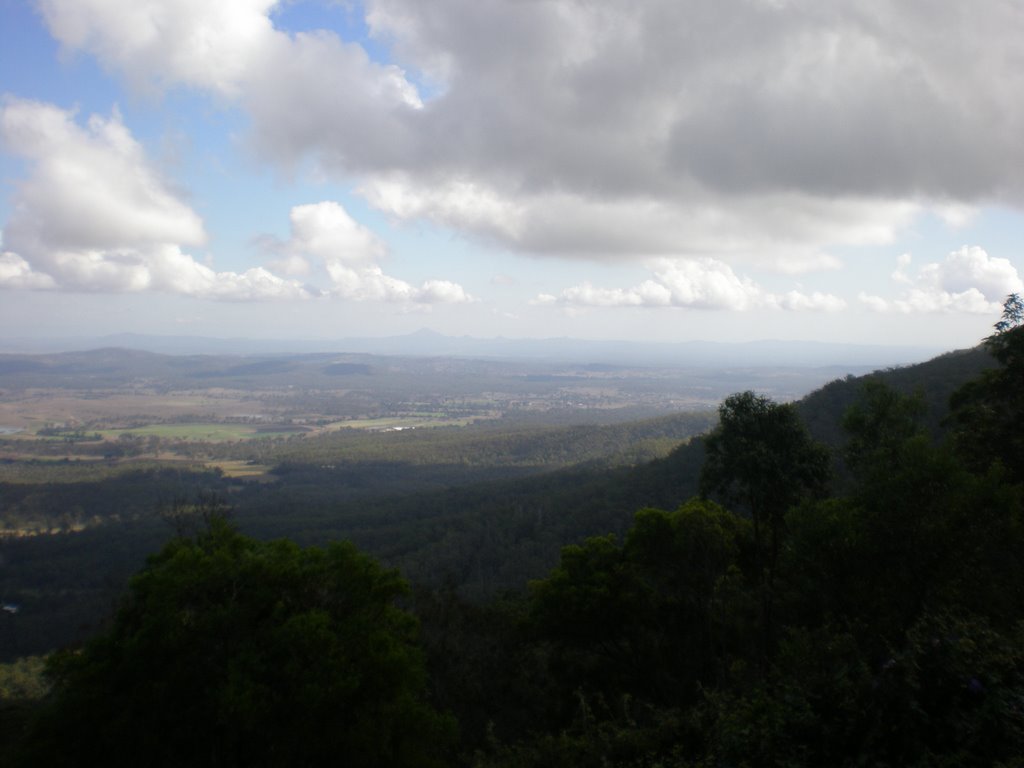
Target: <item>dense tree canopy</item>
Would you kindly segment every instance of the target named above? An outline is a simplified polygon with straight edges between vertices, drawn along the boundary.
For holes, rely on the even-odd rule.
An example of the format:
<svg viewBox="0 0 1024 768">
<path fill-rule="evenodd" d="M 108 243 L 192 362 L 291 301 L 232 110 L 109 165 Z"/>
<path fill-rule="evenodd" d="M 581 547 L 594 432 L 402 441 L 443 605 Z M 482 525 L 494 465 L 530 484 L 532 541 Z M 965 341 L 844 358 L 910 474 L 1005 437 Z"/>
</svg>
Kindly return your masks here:
<svg viewBox="0 0 1024 768">
<path fill-rule="evenodd" d="M 452 724 L 423 702 L 425 676 L 413 618 L 393 604 L 406 591 L 405 582 L 347 544 L 305 549 L 287 541 L 259 542 L 244 536 L 217 516 L 196 537 L 173 539 L 132 581 L 129 593 L 109 628 L 79 652 L 59 653 L 50 664 L 56 692 L 53 707 L 37 728 L 28 763 L 37 765 L 264 766 L 322 765 L 338 762 L 354 766 L 437 766 L 452 736 Z"/>
<path fill-rule="evenodd" d="M 719 494 L 728 502 L 739 505 L 766 520 L 777 516 L 807 495 L 821 492 L 828 478 L 828 456 L 823 447 L 812 442 L 793 405 L 776 403 L 767 397 L 748 391 L 727 397 L 719 409 L 719 424 L 705 440 L 707 456 L 701 479 L 702 491 Z"/>
<path fill-rule="evenodd" d="M 719 409 L 719 425 L 705 438 L 706 458 L 700 477 L 701 495 L 714 495 L 736 512 L 749 514 L 753 523 L 755 574 L 760 587 L 762 651 L 765 658 L 773 652 L 775 643 L 774 590 L 778 559 L 784 535 L 786 511 L 803 500 L 822 497 L 830 476 L 831 464 L 827 449 L 811 439 L 794 406 L 776 402 L 748 391 L 727 397 Z"/>
<path fill-rule="evenodd" d="M 750 548 L 749 524 L 712 502 L 694 499 L 672 512 L 654 509 L 640 510 L 623 545 L 609 535 L 564 548 L 560 565 L 545 579 L 532 583 L 532 614 L 540 635 L 554 643 L 550 673 L 570 691 L 581 689 L 609 696 L 625 691 L 639 700 L 664 704 L 692 703 L 697 698 L 699 685 L 712 683 L 722 671 L 716 666 L 724 648 L 734 648 L 738 640 L 737 625 L 747 617 L 737 605 L 743 579 L 740 552 Z"/>
<path fill-rule="evenodd" d="M 811 440 L 793 405 L 776 403 L 768 398 L 748 391 L 728 397 L 719 408 L 719 425 L 705 438 L 706 458 L 700 481 L 702 495 L 715 495 L 738 512 L 749 511 L 755 528 L 756 543 L 761 548 L 763 535 L 768 537 L 766 567 L 771 569 L 777 554 L 784 512 L 803 499 L 822 495 L 829 479 L 830 463 L 827 449 Z"/>
<path fill-rule="evenodd" d="M 824 468 L 820 453 L 785 408 L 746 392 L 726 401 L 721 427 L 709 437 L 703 487 L 732 506 L 732 512 L 704 501 L 691 501 L 672 513 L 650 509 L 638 513 L 623 545 L 606 536 L 564 549 L 561 565 L 533 588 L 530 601 L 553 667 L 567 678 L 547 696 L 560 695 L 573 715 L 546 732 L 498 750 L 485 766 L 775 765 L 1019 766 L 1024 755 L 1024 651 L 1024 584 L 1019 575 L 1019 553 L 1024 547 L 1024 489 L 998 460 L 966 465 L 951 447 L 931 439 L 921 397 L 903 395 L 870 378 L 843 422 L 849 438 L 842 454 L 853 473 L 841 494 L 822 499 Z M 774 634 L 770 655 L 756 637 L 768 593 Z M 777 535 L 778 558 L 764 550 Z"/>
</svg>

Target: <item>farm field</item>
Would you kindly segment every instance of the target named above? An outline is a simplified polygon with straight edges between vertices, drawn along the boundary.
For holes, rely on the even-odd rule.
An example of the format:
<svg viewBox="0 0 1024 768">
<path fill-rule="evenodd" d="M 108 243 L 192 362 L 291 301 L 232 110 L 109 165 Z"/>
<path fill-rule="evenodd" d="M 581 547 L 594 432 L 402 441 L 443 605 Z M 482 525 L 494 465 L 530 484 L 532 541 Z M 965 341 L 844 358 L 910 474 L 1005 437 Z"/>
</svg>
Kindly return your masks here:
<svg viewBox="0 0 1024 768">
<path fill-rule="evenodd" d="M 126 429 L 102 430 L 98 433 L 106 440 L 118 440 L 125 436 L 143 438 L 154 437 L 163 440 L 176 440 L 192 442 L 215 442 L 236 441 L 274 434 L 295 434 L 305 431 L 300 427 L 277 427 L 267 430 L 258 425 L 223 422 L 209 422 L 187 423 L 154 424 Z"/>
<path fill-rule="evenodd" d="M 33 434 L 51 424 L 71 425 L 114 425 L 148 421 L 156 423 L 185 418 L 195 419 L 204 413 L 219 419 L 253 412 L 252 397 L 243 392 L 211 391 L 200 393 L 190 391 L 167 393 L 152 391 L 122 391 L 129 388 L 127 384 L 123 388 L 99 390 L 69 390 L 65 388 L 36 388 L 21 390 L 0 386 L 0 427 L 21 431 L 15 434 Z"/>
<path fill-rule="evenodd" d="M 568 363 L 545 361 L 380 356 L 367 354 L 233 355 L 174 356 L 113 349 L 89 352 L 36 355 L 0 355 L 0 483 L 51 487 L 110 481 L 139 472 L 214 472 L 228 484 L 279 482 L 282 469 L 344 467 L 351 476 L 348 487 L 370 488 L 382 466 L 443 466 L 447 469 L 413 474 L 397 469 L 402 481 L 384 480 L 383 489 L 433 486 L 453 476 L 450 467 L 468 467 L 487 476 L 568 466 L 577 461 L 635 462 L 665 455 L 678 441 L 710 424 L 717 403 L 741 379 L 785 401 L 827 381 L 831 369 L 765 367 L 749 370 Z M 31 525 L 50 514 L 20 500 L 8 526 Z M 665 418 L 677 421 L 609 432 L 616 425 Z"/>
</svg>

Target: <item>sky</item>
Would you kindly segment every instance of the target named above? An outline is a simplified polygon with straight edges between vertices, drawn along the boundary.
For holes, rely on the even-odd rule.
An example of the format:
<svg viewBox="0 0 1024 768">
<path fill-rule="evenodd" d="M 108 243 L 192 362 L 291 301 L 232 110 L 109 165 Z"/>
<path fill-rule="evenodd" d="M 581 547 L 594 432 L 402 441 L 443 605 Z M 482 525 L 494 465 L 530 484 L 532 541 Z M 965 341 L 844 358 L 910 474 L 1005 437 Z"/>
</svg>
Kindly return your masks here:
<svg viewBox="0 0 1024 768">
<path fill-rule="evenodd" d="M 962 348 L 989 334 L 1007 294 L 1024 290 L 1024 6 L 1016 0 L 644 0 L 0 0 L 0 338 L 76 337 L 123 333 L 314 340 L 399 335 L 425 328 L 456 336 L 524 338 L 564 337 L 656 341 L 785 339 Z"/>
</svg>

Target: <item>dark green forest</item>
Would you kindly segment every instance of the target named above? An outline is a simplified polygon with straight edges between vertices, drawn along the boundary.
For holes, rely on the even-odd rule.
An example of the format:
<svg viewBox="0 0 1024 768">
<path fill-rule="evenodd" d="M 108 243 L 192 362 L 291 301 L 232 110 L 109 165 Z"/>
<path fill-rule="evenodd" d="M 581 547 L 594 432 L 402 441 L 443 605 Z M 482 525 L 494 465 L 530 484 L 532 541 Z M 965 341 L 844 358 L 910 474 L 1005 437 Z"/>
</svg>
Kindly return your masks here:
<svg viewBox="0 0 1024 768">
<path fill-rule="evenodd" d="M 578 463 L 545 473 L 458 476 L 471 462 L 452 462 L 450 481 L 395 473 L 393 496 L 362 493 L 357 471 L 340 482 L 350 490 L 329 496 L 322 487 L 339 476 L 300 459 L 276 469 L 291 482 L 241 487 L 212 472 L 150 470 L 51 489 L 84 511 L 94 509 L 87 493 L 117 500 L 118 524 L 4 544 L 4 568 L 20 568 L 24 597 L 76 568 L 80 578 L 60 600 L 59 612 L 0 614 L 0 637 L 13 658 L 65 649 L 4 668 L 0 758 L 14 765 L 242 765 L 702 767 L 721 766 L 1024 766 L 1024 428 L 1024 308 L 1015 294 L 981 347 L 908 368 L 833 382 L 797 404 L 782 404 L 751 391 L 724 400 L 713 430 L 652 461 Z M 386 485 L 396 466 L 381 462 L 371 480 Z M 97 552 L 119 567 L 89 569 Z"/>
</svg>

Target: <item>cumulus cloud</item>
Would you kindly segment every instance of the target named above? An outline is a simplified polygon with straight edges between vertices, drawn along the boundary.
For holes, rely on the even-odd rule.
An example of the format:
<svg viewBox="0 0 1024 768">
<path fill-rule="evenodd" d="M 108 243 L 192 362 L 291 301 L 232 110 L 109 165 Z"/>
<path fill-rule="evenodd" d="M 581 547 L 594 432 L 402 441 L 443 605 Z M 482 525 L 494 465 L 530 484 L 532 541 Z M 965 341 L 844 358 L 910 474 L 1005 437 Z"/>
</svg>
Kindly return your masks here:
<svg viewBox="0 0 1024 768">
<path fill-rule="evenodd" d="M 386 246 L 374 233 L 354 220 L 340 203 L 332 201 L 322 202 L 294 207 L 290 213 L 291 237 L 282 247 L 290 259 L 306 264 L 309 258 L 323 265 L 333 285 L 333 293 L 341 298 L 358 301 L 374 301 L 422 305 L 471 302 L 472 298 L 460 285 L 446 280 L 429 279 L 418 287 L 384 273 L 377 261 L 386 256 Z"/>
<path fill-rule="evenodd" d="M 7 147 L 30 162 L 30 174 L 16 186 L 13 214 L 5 226 L 0 261 L 0 287 L 115 292 L 159 291 L 220 300 L 307 299 L 324 293 L 298 280 L 283 278 L 261 266 L 241 272 L 216 271 L 195 259 L 184 248 L 203 245 L 206 237 L 200 216 L 173 194 L 115 112 L 109 117 L 91 116 L 82 127 L 73 113 L 39 102 L 9 100 L 0 113 L 0 133 Z M 460 285 L 444 280 L 428 280 L 418 287 L 385 275 L 376 263 L 386 255 L 386 246 L 375 234 L 355 221 L 338 202 L 322 202 L 291 209 L 291 239 L 276 247 L 282 257 L 272 267 L 288 275 L 305 277 L 311 270 L 310 261 L 323 265 L 332 282 L 334 295 L 347 299 L 422 304 L 468 302 L 471 298 Z"/>
<path fill-rule="evenodd" d="M 285 164 L 311 156 L 338 179 L 361 178 L 366 199 L 398 218 L 424 217 L 530 254 L 612 259 L 677 254 L 753 262 L 791 272 L 830 266 L 827 247 L 888 242 L 916 213 L 931 207 L 952 222 L 962 221 L 972 205 L 998 200 L 1020 205 L 1024 196 L 1018 169 L 1023 166 L 1024 71 L 1017 63 L 1024 18 L 1011 3 L 839 3 L 676 0 L 518 3 L 495 0 L 370 0 L 363 4 L 370 32 L 394 54 L 396 64 L 374 61 L 360 45 L 324 31 L 289 34 L 274 28 L 273 0 L 41 0 L 51 31 L 68 49 L 89 52 L 136 83 L 198 87 L 243 106 L 252 118 L 252 139 L 263 156 Z"/>
<path fill-rule="evenodd" d="M 53 35 L 68 49 L 91 51 L 106 65 L 131 79 L 137 87 L 183 83 L 212 90 L 227 96 L 237 95 L 252 68 L 274 38 L 275 33 L 268 14 L 278 0 L 222 0 L 212 3 L 201 0 L 134 0 L 130 2 L 113 2 L 106 0 L 38 0 L 38 5 Z"/>
<path fill-rule="evenodd" d="M 45 274 L 35 272 L 27 261 L 16 254 L 9 252 L 0 252 L 0 287 L 36 289 L 46 289 L 56 287 L 53 278 Z"/>
<path fill-rule="evenodd" d="M 846 308 L 847 304 L 845 300 L 834 295 L 816 291 L 809 294 L 794 290 L 785 293 L 772 296 L 769 300 L 769 306 L 775 306 L 781 309 L 796 311 L 820 311 L 835 312 Z"/>
<path fill-rule="evenodd" d="M 864 305 L 875 311 L 908 313 L 945 312 L 990 313 L 998 312 L 1006 295 L 1024 290 L 1024 283 L 1016 269 L 1007 259 L 989 256 L 981 247 L 964 247 L 948 255 L 944 261 L 928 263 L 911 274 L 912 257 L 905 253 L 897 259 L 897 269 L 893 274 L 893 281 L 908 286 L 900 298 L 888 300 L 876 295 L 861 293 L 859 299 Z"/>
<path fill-rule="evenodd" d="M 402 280 L 385 275 L 378 266 L 355 269 L 339 264 L 328 265 L 328 270 L 334 283 L 336 294 L 344 298 L 359 301 L 375 301 L 425 305 L 445 303 L 465 303 L 473 300 L 459 284 L 441 280 L 427 280 L 418 288 Z"/>
<path fill-rule="evenodd" d="M 133 291 L 154 290 L 220 299 L 295 298 L 309 294 L 301 284 L 284 280 L 259 267 L 242 273 L 215 272 L 183 251 L 182 246 L 202 245 L 206 238 L 200 217 L 171 193 L 115 111 L 109 118 L 92 115 L 83 129 L 72 114 L 50 105 L 28 101 L 10 100 L 0 113 L 0 133 L 7 147 L 30 162 L 30 175 L 16 186 L 13 213 L 4 229 L 4 251 L 0 259 L 0 287 L 94 291 Z"/>
<path fill-rule="evenodd" d="M 327 167 L 345 168 L 409 143 L 399 113 L 423 107 L 420 95 L 398 66 L 375 63 L 360 45 L 345 42 L 328 32 L 304 32 L 291 35 L 274 28 L 271 14 L 279 0 L 223 0 L 211 3 L 204 0 L 41 0 L 41 8 L 51 33 L 69 50 L 88 51 L 140 89 L 186 86 L 208 90 L 219 97 L 241 103 L 254 117 L 255 141 L 259 152 L 285 163 L 298 160 L 314 149 Z"/>
<path fill-rule="evenodd" d="M 94 114 L 82 129 L 70 112 L 39 102 L 10 100 L 0 114 L 0 133 L 8 149 L 28 160 L 33 169 L 29 178 L 18 184 L 15 217 L 5 226 L 8 245 L 39 241 L 53 247 L 97 247 L 111 245 L 131 247 L 154 242 L 171 242 L 200 246 L 206 238 L 200 217 L 174 196 L 147 161 L 141 146 L 133 139 L 116 110 L 108 119 Z"/>
<path fill-rule="evenodd" d="M 324 32 L 287 35 L 277 32 L 245 76 L 240 102 L 253 117 L 253 142 L 256 155 L 283 164 L 295 163 L 313 153 L 324 170 L 341 178 L 378 166 L 380 159 L 391 158 L 388 163 L 409 160 L 415 144 L 409 117 L 424 106 L 416 89 L 398 66 L 374 63 L 360 45 L 342 42 L 337 36 Z"/>
<path fill-rule="evenodd" d="M 697 259 L 662 259 L 653 264 L 653 277 L 632 288 L 624 289 L 599 288 L 587 283 L 565 289 L 559 295 L 541 294 L 535 301 L 540 304 L 556 304 L 568 307 L 676 307 L 715 310 L 747 310 L 755 308 L 770 308 L 799 311 L 803 310 L 834 311 L 842 309 L 847 305 L 839 297 L 818 292 L 807 294 L 795 290 L 782 294 L 768 292 L 749 279 L 738 275 L 725 263 L 709 258 Z"/>
<path fill-rule="evenodd" d="M 374 233 L 354 220 L 339 202 L 325 201 L 320 203 L 295 206 L 290 212 L 291 236 L 289 250 L 311 256 L 327 262 L 354 263 L 377 261 L 386 254 L 386 246 Z"/>
<path fill-rule="evenodd" d="M 586 199 L 573 192 L 555 191 L 506 197 L 499 190 L 467 179 L 446 179 L 423 185 L 409 174 L 395 172 L 366 178 L 358 190 L 373 206 L 400 219 L 424 218 L 528 254 L 608 261 L 628 257 L 708 256 L 753 264 L 787 274 L 838 269 L 842 262 L 820 248 L 820 243 L 888 244 L 922 209 L 912 202 L 859 200 L 836 207 L 832 202 L 794 193 L 766 197 L 732 198 L 710 194 L 686 204 L 649 197 L 622 199 Z"/>
</svg>

